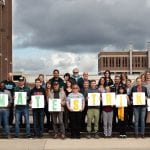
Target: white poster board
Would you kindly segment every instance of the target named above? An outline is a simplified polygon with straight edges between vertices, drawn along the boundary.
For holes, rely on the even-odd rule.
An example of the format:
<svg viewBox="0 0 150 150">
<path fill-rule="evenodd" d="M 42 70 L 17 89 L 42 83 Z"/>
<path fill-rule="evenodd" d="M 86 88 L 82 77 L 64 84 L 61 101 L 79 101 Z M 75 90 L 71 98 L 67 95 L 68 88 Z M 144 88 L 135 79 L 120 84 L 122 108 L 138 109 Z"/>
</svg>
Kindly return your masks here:
<svg viewBox="0 0 150 150">
<path fill-rule="evenodd" d="M 127 94 L 119 94 L 117 95 L 116 96 L 116 107 L 127 107 Z"/>
<path fill-rule="evenodd" d="M 111 106 L 115 105 L 115 93 L 111 92 L 109 93 L 102 93 L 102 105 L 105 106 Z"/>
<path fill-rule="evenodd" d="M 52 112 L 60 112 L 61 110 L 61 99 L 49 99 L 49 111 Z"/>
<path fill-rule="evenodd" d="M 88 93 L 88 106 L 100 106 L 100 93 Z"/>
<path fill-rule="evenodd" d="M 133 92 L 133 105 L 145 105 L 146 104 L 145 93 L 143 92 Z"/>
<path fill-rule="evenodd" d="M 44 108 L 44 95 L 35 95 L 31 97 L 32 104 L 32 108 Z"/>
<path fill-rule="evenodd" d="M 0 94 L 0 107 L 8 107 L 8 94 Z"/>
<path fill-rule="evenodd" d="M 80 98 L 75 99 L 71 98 L 70 101 L 70 106 L 73 111 L 78 111 L 82 110 L 82 99 Z"/>
<path fill-rule="evenodd" d="M 27 105 L 27 92 L 15 92 L 15 96 L 14 103 L 16 105 Z"/>
</svg>

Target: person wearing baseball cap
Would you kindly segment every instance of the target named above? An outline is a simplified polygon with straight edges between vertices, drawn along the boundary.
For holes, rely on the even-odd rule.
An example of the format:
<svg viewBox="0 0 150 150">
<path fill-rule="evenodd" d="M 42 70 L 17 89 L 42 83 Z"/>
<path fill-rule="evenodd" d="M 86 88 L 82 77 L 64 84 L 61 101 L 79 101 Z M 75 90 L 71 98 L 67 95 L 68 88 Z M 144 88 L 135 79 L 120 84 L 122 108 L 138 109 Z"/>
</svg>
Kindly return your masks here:
<svg viewBox="0 0 150 150">
<path fill-rule="evenodd" d="M 15 137 L 18 138 L 19 136 L 20 128 L 19 130 L 20 123 L 20 119 L 23 115 L 25 119 L 26 131 L 26 137 L 29 138 L 30 136 L 30 130 L 29 115 L 29 104 L 30 92 L 30 88 L 25 84 L 26 82 L 26 78 L 22 76 L 19 79 L 18 85 L 15 89 L 14 91 L 17 92 L 25 92 L 27 93 L 27 97 L 26 101 L 27 101 L 26 105 L 17 105 L 16 103 L 15 108 Z"/>
</svg>

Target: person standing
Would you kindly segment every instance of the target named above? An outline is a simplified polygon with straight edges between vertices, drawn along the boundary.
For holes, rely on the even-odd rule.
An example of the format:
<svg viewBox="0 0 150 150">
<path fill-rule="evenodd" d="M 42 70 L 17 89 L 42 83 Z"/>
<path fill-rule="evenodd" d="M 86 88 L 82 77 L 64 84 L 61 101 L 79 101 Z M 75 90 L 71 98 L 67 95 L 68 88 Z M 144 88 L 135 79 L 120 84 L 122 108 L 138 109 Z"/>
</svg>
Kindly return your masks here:
<svg viewBox="0 0 150 150">
<path fill-rule="evenodd" d="M 66 131 L 69 131 L 69 112 L 67 107 L 65 104 L 64 111 L 64 116 L 63 114 L 64 123 Z M 72 89 L 73 83 L 71 79 L 70 79 L 66 81 L 66 85 L 64 91 L 66 95 L 66 98 L 72 91 Z"/>
<path fill-rule="evenodd" d="M 102 113 L 103 119 L 103 123 L 104 133 L 104 137 L 106 137 L 110 138 L 112 135 L 112 129 L 113 115 L 113 106 L 103 106 L 103 108 L 101 109 L 103 109 Z M 105 92 L 108 93 L 112 92 L 111 91 L 111 88 L 108 86 L 105 87 Z"/>
<path fill-rule="evenodd" d="M 145 123 L 146 109 L 146 105 L 139 105 L 137 106 L 133 106 L 133 110 L 135 119 L 135 137 L 137 138 L 139 135 L 139 122 L 140 120 L 141 128 L 140 133 L 142 138 L 144 138 L 145 134 L 144 136 L 145 132 Z M 142 87 L 142 82 L 141 78 L 138 77 L 136 80 L 136 85 L 134 86 L 133 87 L 131 91 L 131 95 L 130 95 L 133 100 L 133 93 L 136 92 L 144 92 L 146 97 L 148 97 L 147 88 L 143 86 Z"/>
<path fill-rule="evenodd" d="M 81 124 L 82 112 L 84 109 L 85 103 L 84 96 L 80 93 L 79 92 L 79 88 L 78 84 L 74 84 L 73 87 L 72 93 L 71 93 L 68 95 L 66 103 L 67 103 L 67 107 L 69 111 L 70 116 L 71 132 L 71 138 L 75 139 L 73 138 L 75 138 L 79 139 L 80 137 Z M 71 99 L 81 99 L 82 103 L 81 110 L 77 111 L 74 111 L 71 107 Z"/>
<path fill-rule="evenodd" d="M 77 83 L 78 83 L 78 84 L 81 90 L 82 88 L 83 90 L 83 87 L 84 81 L 88 81 L 90 83 L 89 77 L 88 76 L 88 72 L 83 72 L 83 77 L 80 78 Z"/>
<path fill-rule="evenodd" d="M 44 126 L 44 108 L 32 108 L 33 113 L 33 117 L 34 131 L 34 137 L 36 137 L 41 138 L 43 136 Z M 47 99 L 46 95 L 45 90 L 41 85 L 41 81 L 38 77 L 36 80 L 35 78 L 35 87 L 31 90 L 31 94 L 30 94 L 31 96 L 42 95 L 44 96 L 44 106 L 45 106 Z"/>
<path fill-rule="evenodd" d="M 79 86 L 79 81 L 83 79 L 82 78 L 79 74 L 79 69 L 78 68 L 74 68 L 73 71 L 72 80 L 73 78 L 74 82 L 73 84 L 78 84 Z"/>
<path fill-rule="evenodd" d="M 30 130 L 29 115 L 29 106 L 30 92 L 30 88 L 26 85 L 25 84 L 25 77 L 21 76 L 19 79 L 19 81 L 18 86 L 13 90 L 16 92 L 26 92 L 27 94 L 26 105 L 15 105 L 15 137 L 17 138 L 19 137 L 20 127 L 19 128 L 20 124 L 20 119 L 23 115 L 25 119 L 26 131 L 26 137 L 29 138 L 30 136 Z"/>
<path fill-rule="evenodd" d="M 128 113 L 128 107 L 119 107 L 118 110 L 118 125 L 120 134 L 120 138 L 126 138 L 127 137 L 126 133 L 127 129 Z M 126 87 L 124 86 L 122 86 L 118 88 L 118 94 L 123 94 L 124 95 L 125 93 L 127 101 L 127 105 L 130 105 L 130 103 L 129 99 L 127 95 Z"/>
<path fill-rule="evenodd" d="M 9 127 L 9 108 L 12 102 L 12 97 L 10 91 L 6 90 L 5 88 L 5 84 L 6 83 L 2 82 L 0 84 L 0 94 L 7 94 L 8 96 L 8 106 L 4 107 L 0 107 L 0 124 L 4 123 L 2 124 L 4 125 L 2 125 L 4 129 L 4 138 L 10 138 L 10 134 L 9 136 L 10 132 Z"/>
<path fill-rule="evenodd" d="M 38 78 L 39 78 L 41 82 L 41 86 L 45 89 L 46 88 L 46 84 L 44 80 L 44 74 L 39 74 Z"/>
<path fill-rule="evenodd" d="M 47 82 L 46 83 L 46 92 L 45 90 L 46 94 L 47 100 L 45 103 L 46 103 L 45 106 L 44 110 L 47 123 L 46 124 L 47 129 L 49 132 L 51 128 L 52 130 L 52 116 L 48 109 L 48 101 L 48 97 L 52 89 L 51 82 L 49 81 Z"/>
<path fill-rule="evenodd" d="M 53 86 L 53 84 L 55 81 L 59 83 L 59 87 L 62 88 L 64 88 L 64 84 L 65 86 L 63 79 L 60 77 L 59 76 L 60 73 L 58 69 L 55 69 L 53 72 L 53 77 L 48 81 L 50 81 L 52 86 Z"/>
<path fill-rule="evenodd" d="M 94 118 L 94 136 L 95 138 L 99 138 L 98 132 L 99 126 L 99 120 L 100 106 L 88 106 L 87 115 L 87 130 L 88 134 L 87 137 L 88 139 L 91 138 L 92 126 L 92 121 Z M 96 80 L 91 80 L 90 88 L 88 90 L 88 94 L 91 93 L 99 93 L 99 91 L 96 85 Z M 99 98 L 99 102 L 100 104 L 100 100 Z"/>
<path fill-rule="evenodd" d="M 63 89 L 60 89 L 59 82 L 55 81 L 54 83 L 53 81 L 52 91 L 50 93 L 48 97 L 50 100 L 53 99 L 61 99 L 61 111 L 59 112 L 52 112 L 53 127 L 55 135 L 54 136 L 55 139 L 58 138 L 58 133 L 57 118 L 59 121 L 61 136 L 62 139 L 65 139 L 65 130 L 63 120 L 63 114 L 64 108 L 66 101 L 66 97 L 65 93 Z"/>
<path fill-rule="evenodd" d="M 10 90 L 11 96 L 13 98 L 14 96 L 14 89 L 16 86 L 16 85 L 13 81 L 13 76 L 12 72 L 9 72 L 7 76 L 7 80 L 5 80 L 3 81 L 5 85 L 5 90 L 6 88 L 9 92 Z M 14 100 L 12 99 L 12 102 L 10 105 L 9 110 L 9 125 L 12 126 L 13 125 L 14 115 Z"/>
<path fill-rule="evenodd" d="M 79 91 L 84 95 L 85 101 L 85 107 L 83 111 L 82 112 L 82 117 L 81 126 L 81 130 L 86 131 L 86 122 L 85 121 L 87 113 L 88 107 L 88 98 L 87 100 L 88 94 L 88 90 L 90 85 L 89 81 L 84 81 L 83 86 L 83 88 Z"/>
</svg>

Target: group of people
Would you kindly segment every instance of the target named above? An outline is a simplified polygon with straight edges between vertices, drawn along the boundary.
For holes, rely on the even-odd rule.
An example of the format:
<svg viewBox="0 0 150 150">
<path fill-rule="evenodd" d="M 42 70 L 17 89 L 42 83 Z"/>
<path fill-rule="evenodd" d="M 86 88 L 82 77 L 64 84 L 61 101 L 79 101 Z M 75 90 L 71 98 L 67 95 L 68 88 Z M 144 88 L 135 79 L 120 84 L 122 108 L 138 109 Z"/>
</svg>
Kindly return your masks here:
<svg viewBox="0 0 150 150">
<path fill-rule="evenodd" d="M 32 88 L 28 86 L 27 82 L 25 77 L 21 76 L 17 84 L 13 83 L 13 73 L 8 73 L 8 78 L 0 83 L 0 94 L 8 94 L 8 107 L 0 107 L 0 123 L 4 129 L 3 136 L 9 139 L 10 135 L 10 126 L 12 126 L 14 120 L 15 126 L 15 137 L 19 139 L 20 133 L 20 126 L 24 117 L 25 128 L 26 130 L 26 137 L 29 138 L 32 136 L 39 138 L 43 136 L 44 128 L 44 121 L 46 117 L 46 125 L 47 131 L 50 130 L 51 124 L 53 128 L 54 134 L 54 139 L 59 137 L 63 139 L 66 137 L 66 132 L 70 132 L 71 138 L 80 138 L 81 131 L 88 131 L 86 136 L 88 139 L 92 137 L 96 138 L 100 138 L 99 130 L 103 129 L 103 136 L 108 138 L 112 137 L 112 130 L 117 128 L 120 134 L 120 137 L 127 137 L 126 133 L 128 128 L 134 124 L 135 134 L 135 138 L 140 137 L 144 138 L 145 134 L 145 128 L 147 112 L 147 104 L 137 106 L 133 105 L 133 92 L 141 92 L 145 93 L 146 99 L 150 98 L 150 71 L 146 71 L 144 74 L 137 78 L 135 82 L 132 82 L 124 72 L 120 75 L 116 75 L 113 81 L 111 77 L 111 72 L 108 70 L 105 71 L 103 76 L 99 79 L 98 83 L 94 80 L 89 80 L 88 72 L 84 72 L 82 77 L 79 74 L 79 69 L 74 67 L 73 71 L 73 75 L 66 73 L 63 80 L 59 75 L 59 70 L 55 69 L 53 72 L 53 77 L 46 82 L 44 80 L 44 75 L 40 74 L 35 80 L 34 86 Z M 102 106 L 102 93 L 110 93 L 113 92 L 119 94 L 126 94 L 127 102 L 128 107 L 117 107 L 113 105 L 107 106 Z M 32 98 L 31 97 L 37 95 L 44 95 L 44 108 L 32 108 L 33 126 L 34 131 L 31 135 L 30 126 L 30 113 L 29 109 L 32 102 Z M 100 106 L 88 106 L 88 93 L 100 93 Z M 27 96 L 26 101 L 27 101 L 26 105 L 15 105 L 14 102 L 15 96 L 15 92 L 26 92 Z M 61 111 L 57 111 L 51 112 L 48 107 L 50 99 L 61 99 Z M 81 109 L 77 111 L 74 111 L 71 106 L 71 99 L 80 99 L 82 104 L 81 105 Z"/>
</svg>

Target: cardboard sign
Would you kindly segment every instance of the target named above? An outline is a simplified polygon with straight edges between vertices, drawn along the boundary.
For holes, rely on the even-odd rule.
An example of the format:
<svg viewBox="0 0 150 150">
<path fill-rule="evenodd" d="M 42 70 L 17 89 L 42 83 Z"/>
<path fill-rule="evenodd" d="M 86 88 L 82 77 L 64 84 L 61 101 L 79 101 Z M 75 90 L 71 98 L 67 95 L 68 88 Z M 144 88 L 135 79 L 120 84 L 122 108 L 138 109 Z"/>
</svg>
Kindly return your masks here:
<svg viewBox="0 0 150 150">
<path fill-rule="evenodd" d="M 80 111 L 82 108 L 82 99 L 80 98 L 75 99 L 71 98 L 70 101 L 70 107 L 71 107 L 73 111 Z"/>
<path fill-rule="evenodd" d="M 0 107 L 8 107 L 8 94 L 0 94 Z"/>
<path fill-rule="evenodd" d="M 116 95 L 116 107 L 127 107 L 127 95 L 125 94 L 120 94 Z"/>
<path fill-rule="evenodd" d="M 60 112 L 61 110 L 61 99 L 49 99 L 49 111 L 54 112 Z"/>
<path fill-rule="evenodd" d="M 147 108 L 149 112 L 150 110 L 150 98 L 148 99 L 147 100 Z"/>
<path fill-rule="evenodd" d="M 31 97 L 32 103 L 32 108 L 44 108 L 44 95 L 35 95 Z"/>
<path fill-rule="evenodd" d="M 88 106 L 100 106 L 100 93 L 88 93 Z"/>
<path fill-rule="evenodd" d="M 145 105 L 146 104 L 145 93 L 143 92 L 133 92 L 133 105 Z"/>
<path fill-rule="evenodd" d="M 15 97 L 14 104 L 17 105 L 27 105 L 27 92 L 15 92 Z"/>
<path fill-rule="evenodd" d="M 102 93 L 102 102 L 103 106 L 111 106 L 115 105 L 115 93 Z"/>
</svg>

